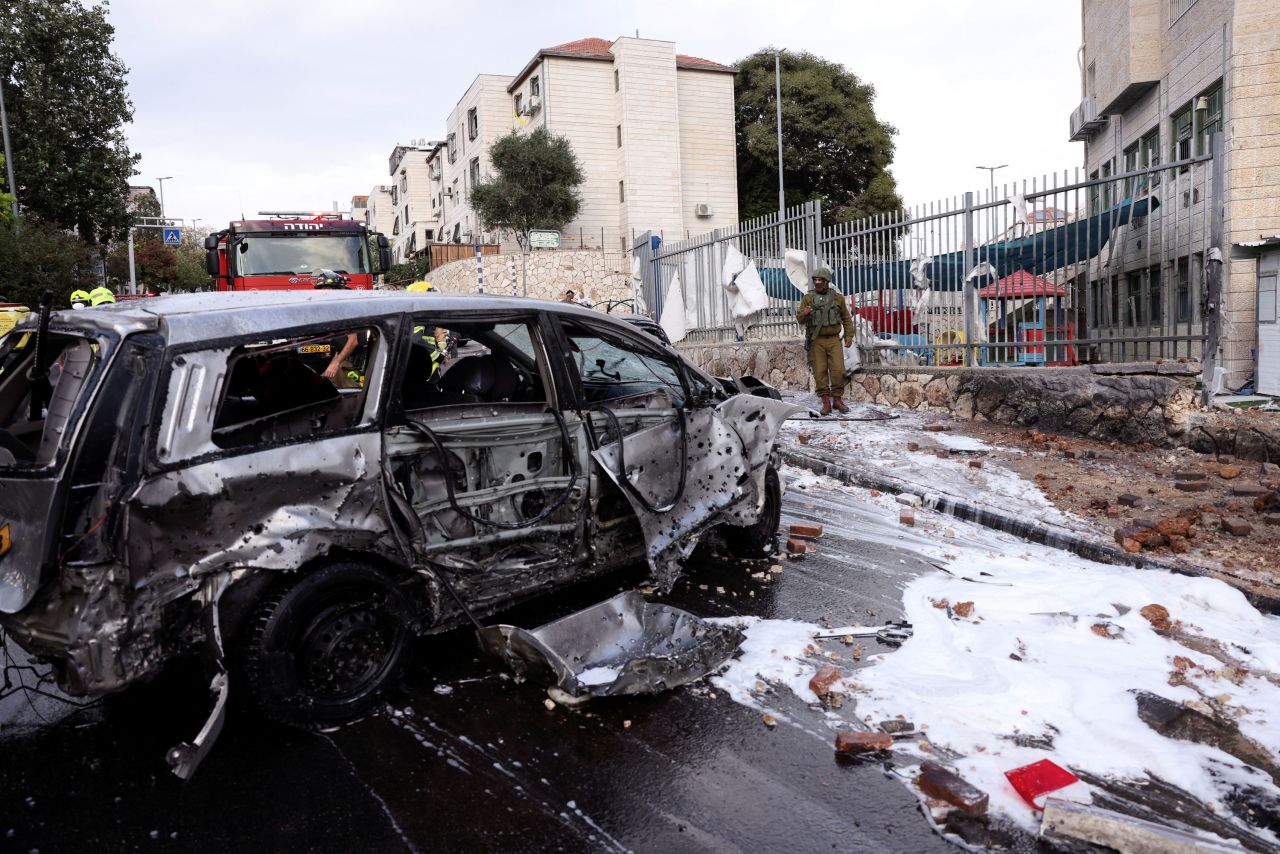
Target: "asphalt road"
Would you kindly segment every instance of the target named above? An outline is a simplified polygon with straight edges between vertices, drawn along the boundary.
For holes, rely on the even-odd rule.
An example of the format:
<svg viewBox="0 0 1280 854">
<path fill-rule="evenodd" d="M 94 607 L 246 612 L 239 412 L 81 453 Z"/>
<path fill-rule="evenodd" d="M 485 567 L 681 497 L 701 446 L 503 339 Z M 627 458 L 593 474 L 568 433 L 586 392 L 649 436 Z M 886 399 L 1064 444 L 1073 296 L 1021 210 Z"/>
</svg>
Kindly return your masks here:
<svg viewBox="0 0 1280 854">
<path fill-rule="evenodd" d="M 789 697 L 774 696 L 792 723 L 766 727 L 759 711 L 738 704 L 713 687 L 693 686 L 650 697 L 597 700 L 575 709 L 545 707 L 542 688 L 516 683 L 480 658 L 470 632 L 457 632 L 419 644 L 416 663 L 384 713 L 328 734 L 309 734 L 265 723 L 245 710 L 235 709 L 217 746 L 191 783 L 172 778 L 161 761 L 166 747 L 193 734 L 205 710 L 203 681 L 182 672 L 49 724 L 12 722 L 35 717 L 24 701 L 9 697 L 0 711 L 0 849 L 21 851 L 312 850 L 694 851 L 951 851 L 926 823 L 913 796 L 878 763 L 835 756 L 824 714 Z M 927 566 L 911 553 L 855 540 L 857 508 L 841 497 L 788 493 L 783 522 L 815 518 L 829 528 L 817 554 L 790 563 L 772 584 L 751 579 L 762 567 L 702 557 L 666 600 L 704 616 L 748 615 L 838 624 L 900 618 L 900 586 Z M 634 578 L 613 578 L 504 615 L 503 622 L 536 626 L 632 585 Z M 48 716 L 58 704 L 44 701 L 34 710 Z"/>
</svg>

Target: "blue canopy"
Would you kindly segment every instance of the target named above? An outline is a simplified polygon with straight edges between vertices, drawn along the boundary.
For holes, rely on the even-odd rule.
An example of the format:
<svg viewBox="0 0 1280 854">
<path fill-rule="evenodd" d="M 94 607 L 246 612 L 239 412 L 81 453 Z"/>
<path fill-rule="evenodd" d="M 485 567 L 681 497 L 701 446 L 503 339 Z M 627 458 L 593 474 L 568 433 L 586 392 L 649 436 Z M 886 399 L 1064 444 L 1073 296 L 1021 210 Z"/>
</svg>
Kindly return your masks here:
<svg viewBox="0 0 1280 854">
<path fill-rule="evenodd" d="M 1135 200 L 1130 198 L 1094 216 L 1010 240 L 1002 240 L 975 247 L 973 265 L 988 262 L 994 269 L 994 279 L 1001 279 L 1021 269 L 1039 276 L 1096 257 L 1116 227 L 1128 224 L 1132 219 L 1144 216 L 1161 204 L 1154 196 Z M 832 263 L 833 285 L 844 293 L 905 289 L 911 286 L 910 259 L 859 264 Z M 964 251 L 959 251 L 933 257 L 924 268 L 933 290 L 944 291 L 961 291 L 970 268 L 966 268 Z M 797 293 L 781 268 L 767 267 L 759 270 L 769 296 L 786 300 L 798 299 Z"/>
</svg>

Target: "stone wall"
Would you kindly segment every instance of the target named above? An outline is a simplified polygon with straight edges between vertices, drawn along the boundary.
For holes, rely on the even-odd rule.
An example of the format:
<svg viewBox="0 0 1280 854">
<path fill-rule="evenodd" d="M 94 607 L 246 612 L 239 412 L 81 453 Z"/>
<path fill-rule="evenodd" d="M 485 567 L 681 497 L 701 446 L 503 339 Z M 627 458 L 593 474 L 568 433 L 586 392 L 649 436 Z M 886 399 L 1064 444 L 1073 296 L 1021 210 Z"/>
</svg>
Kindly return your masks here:
<svg viewBox="0 0 1280 854">
<path fill-rule="evenodd" d="M 508 295 L 514 295 L 535 298 L 558 300 L 571 288 L 579 295 L 585 293 L 593 303 L 602 304 L 610 300 L 629 299 L 631 294 L 630 273 L 630 256 L 624 253 L 583 250 L 536 250 L 522 256 L 517 253 L 484 256 L 484 284 L 486 293 Z M 477 292 L 477 264 L 474 257 L 442 265 L 429 273 L 426 278 L 442 292 L 471 294 Z"/>
<path fill-rule="evenodd" d="M 813 390 L 812 381 L 802 340 L 771 340 L 773 341 L 703 344 L 681 344 L 676 347 L 688 360 L 714 376 L 739 377 L 745 375 L 752 375 L 779 389 L 805 391 Z"/>
</svg>

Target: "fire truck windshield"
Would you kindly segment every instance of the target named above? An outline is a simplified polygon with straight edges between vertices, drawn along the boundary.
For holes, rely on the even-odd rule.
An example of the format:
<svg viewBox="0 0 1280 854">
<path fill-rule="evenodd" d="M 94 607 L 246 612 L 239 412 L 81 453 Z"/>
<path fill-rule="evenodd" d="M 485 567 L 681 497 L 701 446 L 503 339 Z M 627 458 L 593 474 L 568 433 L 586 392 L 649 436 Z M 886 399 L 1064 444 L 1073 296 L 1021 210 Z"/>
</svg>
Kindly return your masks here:
<svg viewBox="0 0 1280 854">
<path fill-rule="evenodd" d="M 364 274 L 370 272 L 366 241 L 362 236 L 310 233 L 305 235 L 251 234 L 237 240 L 237 250 L 233 253 L 237 276 L 267 275 L 311 275 L 325 268 L 343 274 Z"/>
</svg>

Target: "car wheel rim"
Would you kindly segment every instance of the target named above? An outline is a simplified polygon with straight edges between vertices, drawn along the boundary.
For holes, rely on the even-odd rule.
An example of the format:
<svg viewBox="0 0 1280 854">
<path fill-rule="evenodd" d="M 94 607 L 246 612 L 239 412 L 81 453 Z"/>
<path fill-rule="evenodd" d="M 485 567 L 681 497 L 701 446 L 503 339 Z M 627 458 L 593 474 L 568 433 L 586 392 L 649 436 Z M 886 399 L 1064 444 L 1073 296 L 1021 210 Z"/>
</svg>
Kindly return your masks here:
<svg viewBox="0 0 1280 854">
<path fill-rule="evenodd" d="M 300 680 L 307 692 L 318 702 L 338 703 L 360 696 L 378 683 L 389 665 L 401 638 L 399 625 L 373 602 L 335 604 L 322 609 L 309 623 L 299 640 L 297 660 Z"/>
</svg>

